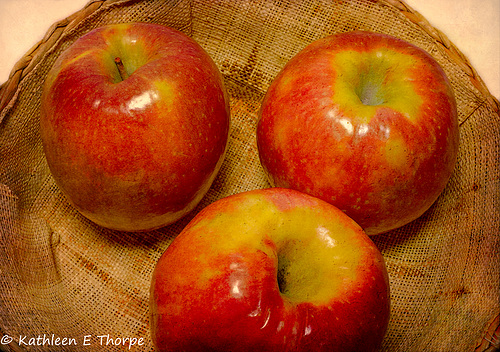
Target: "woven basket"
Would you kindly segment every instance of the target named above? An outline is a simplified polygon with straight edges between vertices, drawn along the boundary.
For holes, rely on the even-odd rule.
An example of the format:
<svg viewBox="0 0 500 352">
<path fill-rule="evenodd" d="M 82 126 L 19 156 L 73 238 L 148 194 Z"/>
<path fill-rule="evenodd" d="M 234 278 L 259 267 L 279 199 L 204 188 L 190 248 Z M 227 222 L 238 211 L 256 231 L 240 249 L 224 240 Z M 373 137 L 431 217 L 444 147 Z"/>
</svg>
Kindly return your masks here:
<svg viewBox="0 0 500 352">
<path fill-rule="evenodd" d="M 373 238 L 385 257 L 390 277 L 392 304 L 392 315 L 383 347 L 383 351 L 491 351 L 499 344 L 500 212 L 499 158 L 500 128 L 499 102 L 491 95 L 466 58 L 443 34 L 434 28 L 420 15 L 399 0 L 261 1 L 155 1 L 109 0 L 91 2 L 82 10 L 52 26 L 43 40 L 18 62 L 0 93 L 0 349 L 54 351 L 126 351 L 129 346 L 111 346 L 106 338 L 144 338 L 144 345 L 130 350 L 151 351 L 148 314 L 149 284 L 156 261 L 175 236 L 200 209 L 219 198 L 243 191 L 269 186 L 259 163 L 255 135 L 258 108 L 270 82 L 289 59 L 311 41 L 333 33 L 360 29 L 387 33 L 404 39 L 426 50 L 441 64 L 452 83 L 457 98 L 461 139 L 458 162 L 452 178 L 438 201 L 421 218 L 402 228 Z M 49 172 L 41 145 L 38 125 L 41 88 L 48 71 L 60 53 L 81 35 L 100 25 L 132 21 L 155 22 L 179 29 L 192 37 L 210 53 L 224 75 L 231 98 L 232 127 L 227 157 L 212 188 L 194 212 L 173 225 L 144 234 L 116 232 L 101 228 L 82 217 L 70 206 L 57 188 Z M 44 337 L 72 338 L 73 346 L 55 347 L 45 340 L 42 346 L 24 346 L 31 338 Z"/>
</svg>

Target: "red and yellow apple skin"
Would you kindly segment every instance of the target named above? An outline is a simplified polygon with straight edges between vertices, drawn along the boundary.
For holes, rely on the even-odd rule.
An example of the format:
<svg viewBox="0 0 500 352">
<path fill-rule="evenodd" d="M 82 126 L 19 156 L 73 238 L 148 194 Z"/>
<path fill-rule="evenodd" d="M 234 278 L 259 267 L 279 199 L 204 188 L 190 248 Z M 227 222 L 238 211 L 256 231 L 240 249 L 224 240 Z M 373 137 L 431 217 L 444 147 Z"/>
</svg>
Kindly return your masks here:
<svg viewBox="0 0 500 352">
<path fill-rule="evenodd" d="M 101 226 L 123 231 L 146 231 L 172 223 L 190 211 L 199 203 L 210 187 L 223 161 L 230 127 L 229 102 L 221 74 L 209 55 L 195 42 L 183 33 L 161 25 L 141 23 L 130 23 L 100 27 L 79 38 L 62 53 L 47 76 L 41 101 L 41 136 L 45 153 L 50 170 L 57 184 L 73 205 L 85 216 Z M 121 59 L 125 72 L 120 73 L 115 58 Z"/>
<path fill-rule="evenodd" d="M 375 351 L 380 347 L 387 328 L 390 312 L 389 281 L 383 257 L 371 240 L 355 222 L 329 203 L 295 190 L 280 188 L 247 191 L 216 201 L 202 210 L 178 236 L 161 256 L 153 273 L 150 299 L 151 317 L 150 326 L 156 351 L 330 351 Z"/>
<path fill-rule="evenodd" d="M 338 207 L 358 223 L 368 235 L 376 235 L 397 228 L 418 218 L 435 202 L 450 178 L 456 161 L 459 141 L 456 103 L 451 86 L 443 70 L 433 58 L 423 50 L 402 40 L 387 35 L 368 32 L 350 32 L 330 36 L 313 42 L 289 61 L 271 84 L 261 106 L 257 132 L 257 140 L 261 163 L 272 185 L 296 189 L 320 198 Z"/>
</svg>

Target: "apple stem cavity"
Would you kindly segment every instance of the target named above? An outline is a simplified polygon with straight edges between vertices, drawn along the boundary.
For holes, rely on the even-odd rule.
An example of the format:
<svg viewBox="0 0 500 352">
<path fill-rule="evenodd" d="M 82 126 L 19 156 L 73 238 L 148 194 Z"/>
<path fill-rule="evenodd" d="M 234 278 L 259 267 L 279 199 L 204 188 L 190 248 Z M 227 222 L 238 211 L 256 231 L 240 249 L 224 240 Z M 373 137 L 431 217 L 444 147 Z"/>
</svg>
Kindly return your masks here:
<svg viewBox="0 0 500 352">
<path fill-rule="evenodd" d="M 115 60 L 114 60 L 117 67 L 122 81 L 128 78 L 129 76 L 122 61 L 120 57 L 116 57 Z"/>
<path fill-rule="evenodd" d="M 358 90 L 357 94 L 361 101 L 365 105 L 372 106 L 376 106 L 381 105 L 385 102 L 383 97 L 381 95 L 378 85 L 371 82 L 367 82 Z"/>
<path fill-rule="evenodd" d="M 382 93 L 383 81 L 383 77 L 381 77 L 375 72 L 370 70 L 360 75 L 360 81 L 356 89 L 356 93 L 363 104 L 369 106 L 376 106 L 381 105 L 385 103 L 384 97 Z"/>
<path fill-rule="evenodd" d="M 278 271 L 277 275 L 278 287 L 281 294 L 286 295 L 287 293 L 286 282 L 285 277 L 286 275 L 285 270 L 286 270 L 283 266 L 283 265 L 278 264 Z"/>
</svg>

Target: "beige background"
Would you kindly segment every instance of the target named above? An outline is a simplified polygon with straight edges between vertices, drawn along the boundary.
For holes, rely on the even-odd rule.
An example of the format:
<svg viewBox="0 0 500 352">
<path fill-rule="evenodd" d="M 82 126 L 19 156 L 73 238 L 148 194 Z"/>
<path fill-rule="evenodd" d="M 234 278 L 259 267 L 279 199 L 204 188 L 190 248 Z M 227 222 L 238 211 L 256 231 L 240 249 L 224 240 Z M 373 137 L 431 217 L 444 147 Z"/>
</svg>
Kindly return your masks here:
<svg viewBox="0 0 500 352">
<path fill-rule="evenodd" d="M 407 4 L 420 13 L 435 27 L 447 35 L 450 39 L 469 59 L 494 96 L 500 99 L 500 0 L 406 0 Z M 7 80 L 13 66 L 36 42 L 40 40 L 51 25 L 79 10 L 89 1 L 85 0 L 0 0 L 0 84 Z"/>
</svg>

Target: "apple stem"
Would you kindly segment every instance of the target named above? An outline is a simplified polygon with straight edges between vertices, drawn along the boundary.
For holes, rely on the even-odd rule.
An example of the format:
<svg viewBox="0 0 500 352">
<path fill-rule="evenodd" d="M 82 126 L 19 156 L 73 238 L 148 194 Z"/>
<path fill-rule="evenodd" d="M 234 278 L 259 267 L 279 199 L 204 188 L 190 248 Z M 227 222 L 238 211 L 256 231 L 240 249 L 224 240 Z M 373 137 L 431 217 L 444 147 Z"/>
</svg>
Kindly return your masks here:
<svg viewBox="0 0 500 352">
<path fill-rule="evenodd" d="M 128 78 L 129 76 L 122 61 L 120 57 L 116 57 L 115 60 L 114 60 L 119 72 L 122 81 Z"/>
</svg>

